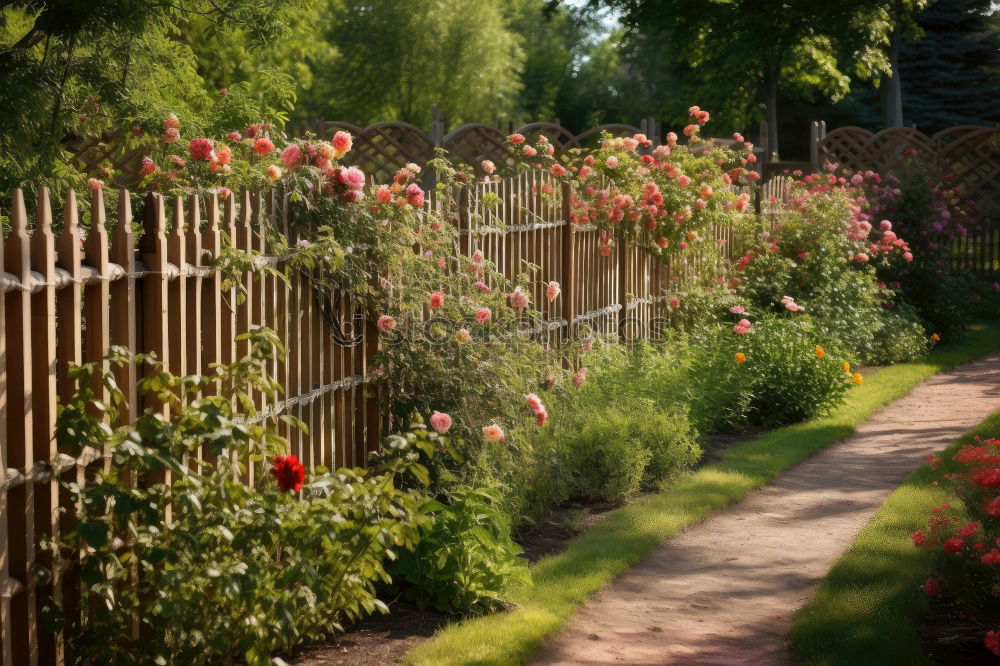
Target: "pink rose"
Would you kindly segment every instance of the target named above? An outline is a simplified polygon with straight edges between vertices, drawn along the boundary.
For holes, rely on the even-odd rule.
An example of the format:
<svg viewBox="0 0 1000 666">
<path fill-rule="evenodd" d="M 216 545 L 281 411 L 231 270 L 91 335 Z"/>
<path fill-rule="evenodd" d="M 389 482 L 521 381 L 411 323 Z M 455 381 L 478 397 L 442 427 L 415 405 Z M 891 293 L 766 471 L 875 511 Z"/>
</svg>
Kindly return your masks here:
<svg viewBox="0 0 1000 666">
<path fill-rule="evenodd" d="M 435 411 L 430 418 L 430 423 L 433 429 L 440 434 L 445 434 L 450 428 L 452 424 L 452 419 L 449 414 Z"/>
<path fill-rule="evenodd" d="M 429 301 L 429 308 L 434 309 L 439 308 L 443 306 L 445 298 L 445 294 L 441 291 L 436 291 L 431 294 Z"/>
<path fill-rule="evenodd" d="M 424 203 L 424 191 L 415 183 L 408 185 L 405 191 L 407 203 L 415 207 L 421 207 Z"/>
<path fill-rule="evenodd" d="M 389 332 L 393 330 L 396 326 L 396 320 L 391 315 L 381 315 L 377 321 L 377 327 L 380 331 Z"/>
<path fill-rule="evenodd" d="M 490 308 L 483 307 L 478 310 L 475 315 L 476 321 L 480 324 L 484 324 L 491 319 L 492 314 Z"/>
<path fill-rule="evenodd" d="M 511 295 L 511 302 L 513 307 L 520 309 L 526 308 L 529 304 L 530 300 L 528 296 L 524 293 L 520 286 L 516 287 Z"/>
<path fill-rule="evenodd" d="M 282 162 L 286 167 L 291 168 L 299 163 L 301 156 L 301 150 L 297 144 L 289 144 L 281 153 L 280 158 Z"/>
<path fill-rule="evenodd" d="M 560 295 L 561 291 L 560 284 L 555 281 L 550 281 L 547 286 L 546 291 L 546 297 L 549 302 L 553 302 Z"/>
</svg>

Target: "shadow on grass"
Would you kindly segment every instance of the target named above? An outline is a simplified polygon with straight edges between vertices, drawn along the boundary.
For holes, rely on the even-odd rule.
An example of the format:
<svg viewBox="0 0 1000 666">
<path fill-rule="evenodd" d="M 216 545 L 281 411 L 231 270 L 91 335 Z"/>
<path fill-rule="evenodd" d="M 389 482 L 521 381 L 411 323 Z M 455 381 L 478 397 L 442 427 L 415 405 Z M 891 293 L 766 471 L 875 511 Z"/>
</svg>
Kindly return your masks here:
<svg viewBox="0 0 1000 666">
<path fill-rule="evenodd" d="M 916 470 L 891 495 L 857 538 L 851 549 L 836 562 L 809 603 L 796 617 L 791 636 L 793 647 L 803 663 L 813 665 L 896 664 L 931 664 L 920 644 L 917 633 L 922 619 L 928 614 L 929 606 L 919 587 L 932 571 L 933 552 L 914 547 L 910 537 L 914 531 L 925 528 L 931 508 L 946 502 L 960 507 L 961 501 L 945 488 L 929 486 L 931 481 L 959 470 L 950 457 L 961 445 L 971 442 L 976 435 L 995 435 L 1000 432 L 1000 412 L 995 412 L 978 426 L 947 448 L 943 454 L 946 462 L 935 472 L 925 465 Z"/>
</svg>

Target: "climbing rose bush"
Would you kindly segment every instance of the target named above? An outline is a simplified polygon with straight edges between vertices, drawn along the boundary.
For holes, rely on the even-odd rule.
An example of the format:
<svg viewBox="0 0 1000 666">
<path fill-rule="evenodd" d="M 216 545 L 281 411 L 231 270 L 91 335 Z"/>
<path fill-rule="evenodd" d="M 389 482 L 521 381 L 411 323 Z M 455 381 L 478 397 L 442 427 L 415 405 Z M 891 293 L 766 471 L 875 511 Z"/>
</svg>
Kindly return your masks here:
<svg viewBox="0 0 1000 666">
<path fill-rule="evenodd" d="M 608 257 L 617 242 L 637 243 L 661 255 L 693 253 L 704 244 L 715 244 L 714 225 L 723 225 L 750 208 L 750 194 L 734 192 L 733 186 L 748 185 L 760 179 L 751 166 L 756 160 L 752 145 L 736 133 L 730 147 L 700 137 L 702 126 L 709 121 L 709 113 L 696 106 L 690 108 L 691 122 L 683 131 L 687 142 L 683 145 L 673 131 L 667 134 L 665 144 L 656 146 L 643 134 L 619 138 L 604 133 L 598 150 L 574 150 L 558 158 L 549 139 L 543 135 L 530 139 L 519 134 L 510 135 L 507 140 L 514 158 L 521 168 L 544 169 L 572 185 L 571 222 L 578 225 L 595 225 L 599 230 L 598 253 Z"/>
<path fill-rule="evenodd" d="M 927 332 L 917 323 L 919 318 L 898 292 L 899 284 L 882 280 L 878 271 L 909 264 L 914 259 L 906 240 L 896 235 L 891 220 L 874 220 L 864 187 L 865 177 L 857 174 L 851 179 L 831 173 L 799 175 L 790 181 L 790 200 L 770 227 L 749 250 L 735 262 L 729 284 L 759 310 L 778 312 L 798 309 L 813 317 L 824 333 L 843 340 L 852 362 L 885 363 L 912 359 L 927 350 Z M 868 177 L 871 181 L 879 176 L 872 173 Z"/>
</svg>

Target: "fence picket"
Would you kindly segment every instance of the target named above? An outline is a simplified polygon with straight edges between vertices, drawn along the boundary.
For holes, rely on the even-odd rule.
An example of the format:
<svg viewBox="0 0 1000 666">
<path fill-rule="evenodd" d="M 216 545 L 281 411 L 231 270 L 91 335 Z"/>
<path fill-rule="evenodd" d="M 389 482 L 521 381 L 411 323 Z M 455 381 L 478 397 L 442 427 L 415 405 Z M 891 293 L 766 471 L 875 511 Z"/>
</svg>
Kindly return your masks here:
<svg viewBox="0 0 1000 666">
<path fill-rule="evenodd" d="M 14 474 L 8 473 L 8 482 L 17 481 L 6 493 L 8 513 L 8 534 L 12 537 L 5 546 L 9 577 L 2 592 L 5 599 L 10 599 L 11 624 L 5 648 L 11 651 L 10 665 L 36 664 L 38 655 L 34 586 L 30 584 L 30 568 L 35 547 L 33 417 L 31 302 L 30 286 L 32 282 L 30 256 L 30 240 L 27 230 L 27 217 L 22 190 L 16 189 L 13 194 L 13 204 L 10 216 L 11 233 L 4 243 L 4 268 L 20 282 L 6 296 L 5 319 L 7 339 L 7 394 L 8 416 L 7 427 L 8 455 L 7 464 Z"/>
</svg>

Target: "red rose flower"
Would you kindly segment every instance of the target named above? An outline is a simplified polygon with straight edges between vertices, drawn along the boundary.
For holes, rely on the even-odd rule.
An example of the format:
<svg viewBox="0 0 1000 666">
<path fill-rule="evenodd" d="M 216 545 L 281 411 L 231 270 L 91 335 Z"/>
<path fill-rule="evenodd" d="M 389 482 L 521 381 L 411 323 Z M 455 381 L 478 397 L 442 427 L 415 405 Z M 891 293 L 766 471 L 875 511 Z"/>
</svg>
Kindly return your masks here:
<svg viewBox="0 0 1000 666">
<path fill-rule="evenodd" d="M 954 554 L 959 552 L 965 545 L 965 543 L 963 539 L 956 537 L 952 537 L 945 541 L 943 545 L 943 551 L 947 554 Z"/>
<path fill-rule="evenodd" d="M 1000 633 L 993 631 L 988 631 L 984 640 L 985 647 L 996 655 L 1000 657 Z"/>
<path fill-rule="evenodd" d="M 931 577 L 924 582 L 921 588 L 924 593 L 928 596 L 935 597 L 940 595 L 941 591 L 941 585 L 938 579 Z"/>
<path fill-rule="evenodd" d="M 287 456 L 276 456 L 271 471 L 276 480 L 278 485 L 282 490 L 287 491 L 299 492 L 302 488 L 305 476 L 305 471 L 303 466 L 295 455 Z"/>
<path fill-rule="evenodd" d="M 191 140 L 189 144 L 189 150 L 192 159 L 206 161 L 210 160 L 214 146 L 213 142 L 209 139 L 205 138 L 197 138 Z"/>
</svg>

